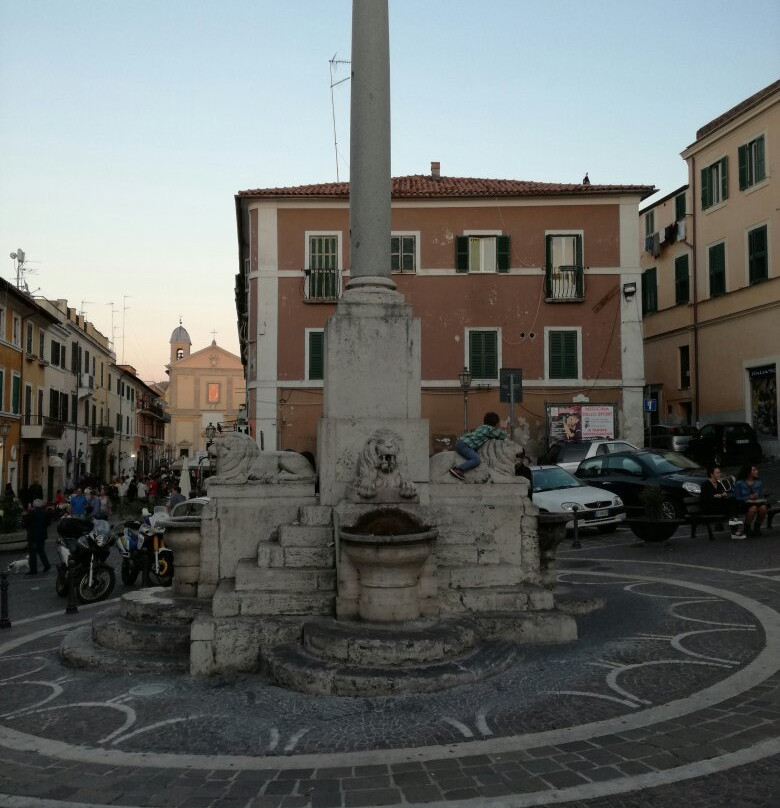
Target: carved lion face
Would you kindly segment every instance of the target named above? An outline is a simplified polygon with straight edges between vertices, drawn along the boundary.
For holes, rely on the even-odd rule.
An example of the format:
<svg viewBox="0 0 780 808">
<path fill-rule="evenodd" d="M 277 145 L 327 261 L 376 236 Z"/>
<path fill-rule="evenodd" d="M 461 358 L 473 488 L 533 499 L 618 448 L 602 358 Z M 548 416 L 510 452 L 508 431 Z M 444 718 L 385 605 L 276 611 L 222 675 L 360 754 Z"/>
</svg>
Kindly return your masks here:
<svg viewBox="0 0 780 808">
<path fill-rule="evenodd" d="M 398 468 L 398 448 L 394 435 L 387 433 L 378 433 L 375 438 L 374 446 L 375 460 L 376 467 L 382 474 L 391 474 Z"/>
</svg>

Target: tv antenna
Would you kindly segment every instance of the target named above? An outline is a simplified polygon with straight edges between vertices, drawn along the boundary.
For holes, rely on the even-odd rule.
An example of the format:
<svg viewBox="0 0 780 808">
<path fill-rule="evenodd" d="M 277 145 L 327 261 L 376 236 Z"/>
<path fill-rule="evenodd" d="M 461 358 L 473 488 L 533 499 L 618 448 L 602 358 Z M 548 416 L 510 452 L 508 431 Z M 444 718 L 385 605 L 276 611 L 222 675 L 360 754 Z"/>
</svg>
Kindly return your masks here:
<svg viewBox="0 0 780 808">
<path fill-rule="evenodd" d="M 81 302 L 81 306 L 79 314 L 86 319 L 85 305 L 86 306 L 87 304 L 91 304 L 94 302 L 86 300 L 82 300 Z"/>
<path fill-rule="evenodd" d="M 29 287 L 25 279 L 25 273 L 34 272 L 27 266 L 28 262 L 25 252 L 20 247 L 14 252 L 10 253 L 10 257 L 15 263 L 14 269 L 16 276 L 16 289 L 30 294 Z M 39 291 L 39 288 L 34 291 Z"/>
<path fill-rule="evenodd" d="M 334 73 L 338 69 L 338 65 L 348 65 L 352 63 L 347 60 L 339 60 L 336 58 L 337 54 L 335 52 L 333 56 L 329 61 L 330 71 L 330 85 L 332 113 L 334 146 L 336 165 L 336 180 L 339 181 L 339 157 L 337 136 L 334 95 L 334 88 L 339 85 L 351 79 L 351 75 L 336 81 L 334 79 Z"/>
</svg>

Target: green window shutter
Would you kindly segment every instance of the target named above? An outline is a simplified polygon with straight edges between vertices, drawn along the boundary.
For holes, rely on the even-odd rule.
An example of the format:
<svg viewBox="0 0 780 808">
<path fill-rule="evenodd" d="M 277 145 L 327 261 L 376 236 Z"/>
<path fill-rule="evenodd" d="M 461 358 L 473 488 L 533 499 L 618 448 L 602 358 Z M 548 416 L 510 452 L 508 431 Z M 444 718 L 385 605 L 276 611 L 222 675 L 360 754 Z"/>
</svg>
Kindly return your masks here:
<svg viewBox="0 0 780 808">
<path fill-rule="evenodd" d="M 740 190 L 744 190 L 748 185 L 748 159 L 749 149 L 748 145 L 743 145 L 738 147 L 738 170 L 739 186 Z"/>
<path fill-rule="evenodd" d="M 391 255 L 391 272 L 396 272 L 401 270 L 401 259 L 400 255 L 401 251 L 401 241 L 400 237 L 391 237 L 391 247 L 390 251 Z"/>
<path fill-rule="evenodd" d="M 764 226 L 748 232 L 748 243 L 749 283 L 753 284 L 767 279 L 768 272 L 767 261 L 767 228 Z"/>
<path fill-rule="evenodd" d="M 504 273 L 508 273 L 510 266 L 510 237 L 505 235 L 496 237 L 496 266 L 497 272 Z"/>
<path fill-rule="evenodd" d="M 675 211 L 676 221 L 680 221 L 681 219 L 685 218 L 686 214 L 686 199 L 685 192 L 677 195 L 675 199 Z"/>
<path fill-rule="evenodd" d="M 726 156 L 721 159 L 721 199 L 724 200 L 728 198 L 729 183 L 728 182 L 728 157 Z"/>
<path fill-rule="evenodd" d="M 456 239 L 456 271 L 459 273 L 468 273 L 469 269 L 469 239 L 465 236 L 458 236 Z"/>
<path fill-rule="evenodd" d="M 703 210 L 711 206 L 712 202 L 711 179 L 711 173 L 709 167 L 701 170 L 701 206 Z"/>
<path fill-rule="evenodd" d="M 755 171 L 754 182 L 758 182 L 764 179 L 766 175 L 765 170 L 765 146 L 764 137 L 762 136 L 756 140 L 755 147 Z"/>
<path fill-rule="evenodd" d="M 575 379 L 579 376 L 577 364 L 577 331 L 550 331 L 549 336 L 548 352 L 549 362 L 549 379 Z"/>
<path fill-rule="evenodd" d="M 657 278 L 656 267 L 643 271 L 642 278 L 642 315 L 657 311 Z"/>
<path fill-rule="evenodd" d="M 675 300 L 676 304 L 684 304 L 689 302 L 690 294 L 689 286 L 690 282 L 689 277 L 689 256 L 686 254 L 675 259 Z"/>
<path fill-rule="evenodd" d="M 726 290 L 725 277 L 725 245 L 721 243 L 710 248 L 709 253 L 710 298 L 724 294 Z"/>
<path fill-rule="evenodd" d="M 498 377 L 498 354 L 497 331 L 469 331 L 469 368 L 474 379 L 494 379 Z"/>
<path fill-rule="evenodd" d="M 322 380 L 324 377 L 324 332 L 311 331 L 309 334 L 309 361 L 308 378 L 311 380 Z"/>
</svg>

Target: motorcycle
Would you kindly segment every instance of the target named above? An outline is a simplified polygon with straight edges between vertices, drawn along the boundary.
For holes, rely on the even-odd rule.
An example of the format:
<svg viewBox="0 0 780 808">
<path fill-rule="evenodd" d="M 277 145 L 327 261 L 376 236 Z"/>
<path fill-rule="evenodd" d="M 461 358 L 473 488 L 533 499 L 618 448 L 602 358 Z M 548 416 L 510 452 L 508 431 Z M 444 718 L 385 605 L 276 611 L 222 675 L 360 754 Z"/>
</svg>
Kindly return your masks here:
<svg viewBox="0 0 780 808">
<path fill-rule="evenodd" d="M 120 575 L 124 584 L 129 585 L 134 584 L 139 574 L 148 568 L 149 578 L 154 585 L 166 587 L 172 585 L 174 562 L 172 549 L 166 547 L 164 541 L 165 528 L 160 525 L 152 526 L 133 520 L 128 520 L 122 527 L 121 533 L 116 537 L 116 544 L 122 558 Z"/>
<path fill-rule="evenodd" d="M 64 597 L 68 594 L 71 579 L 75 582 L 79 600 L 83 603 L 94 603 L 105 599 L 112 593 L 115 583 L 114 569 L 106 563 L 111 547 L 115 542 L 109 523 L 103 520 L 94 520 L 76 517 L 62 517 L 57 524 L 57 532 L 60 537 L 57 541 L 57 552 L 61 561 L 57 565 L 57 573 L 55 588 L 58 595 Z"/>
</svg>

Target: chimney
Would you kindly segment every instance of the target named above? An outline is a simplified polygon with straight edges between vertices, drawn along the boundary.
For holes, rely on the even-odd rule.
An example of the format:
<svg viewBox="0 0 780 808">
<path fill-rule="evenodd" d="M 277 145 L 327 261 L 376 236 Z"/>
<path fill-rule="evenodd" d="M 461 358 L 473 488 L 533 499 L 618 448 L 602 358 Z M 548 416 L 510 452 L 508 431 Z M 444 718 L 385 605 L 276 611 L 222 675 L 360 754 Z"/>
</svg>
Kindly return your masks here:
<svg viewBox="0 0 780 808">
<path fill-rule="evenodd" d="M 440 161 L 431 161 L 431 176 L 436 179 L 440 178 Z"/>
</svg>

